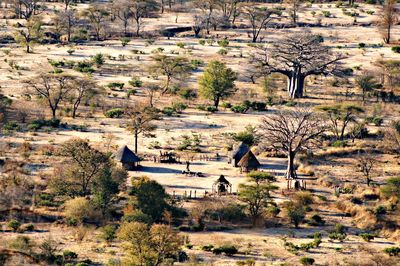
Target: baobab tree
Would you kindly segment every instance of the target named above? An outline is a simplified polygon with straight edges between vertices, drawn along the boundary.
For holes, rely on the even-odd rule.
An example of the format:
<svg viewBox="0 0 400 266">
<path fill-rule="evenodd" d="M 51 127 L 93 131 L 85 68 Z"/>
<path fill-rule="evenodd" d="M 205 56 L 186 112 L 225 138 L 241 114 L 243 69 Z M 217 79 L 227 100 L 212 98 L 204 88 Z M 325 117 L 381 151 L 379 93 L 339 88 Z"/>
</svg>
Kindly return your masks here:
<svg viewBox="0 0 400 266">
<path fill-rule="evenodd" d="M 378 23 L 381 30 L 381 32 L 383 39 L 386 44 L 389 44 L 391 40 L 391 32 L 393 27 L 399 20 L 398 10 L 396 7 L 397 1 L 395 0 L 386 0 L 383 6 L 382 10 L 379 14 L 379 19 Z"/>
<path fill-rule="evenodd" d="M 287 111 L 279 110 L 275 115 L 263 117 L 260 127 L 260 131 L 263 144 L 276 150 L 285 153 L 288 159 L 286 177 L 288 179 L 297 179 L 296 169 L 295 171 L 294 161 L 297 154 L 308 149 L 312 149 L 318 142 L 319 137 L 326 131 L 326 127 L 321 119 L 308 109 L 298 108 L 298 109 Z"/>
<path fill-rule="evenodd" d="M 271 20 L 278 17 L 281 13 L 281 12 L 277 10 L 257 7 L 253 5 L 252 5 L 245 7 L 243 12 L 248 19 L 251 25 L 252 42 L 256 42 L 262 29 L 266 27 Z"/>
<path fill-rule="evenodd" d="M 311 75 L 336 75 L 341 73 L 339 67 L 339 61 L 345 58 L 344 56 L 332 53 L 329 47 L 323 46 L 319 36 L 304 34 L 296 34 L 285 37 L 273 43 L 271 47 L 259 46 L 255 46 L 256 52 L 251 57 L 251 61 L 260 72 L 264 75 L 268 75 L 272 73 L 279 73 L 287 77 L 287 88 L 290 98 L 299 98 L 303 97 L 304 86 L 305 78 Z"/>
</svg>

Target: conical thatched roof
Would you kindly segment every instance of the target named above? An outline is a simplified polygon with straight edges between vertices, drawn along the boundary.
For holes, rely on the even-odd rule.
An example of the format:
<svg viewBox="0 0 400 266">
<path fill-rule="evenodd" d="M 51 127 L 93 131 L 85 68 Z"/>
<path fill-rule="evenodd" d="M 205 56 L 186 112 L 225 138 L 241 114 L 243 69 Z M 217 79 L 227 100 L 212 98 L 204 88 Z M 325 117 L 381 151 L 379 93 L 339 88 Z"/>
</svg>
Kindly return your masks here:
<svg viewBox="0 0 400 266">
<path fill-rule="evenodd" d="M 215 183 L 219 183 L 230 184 L 230 182 L 226 179 L 224 175 L 220 175 L 220 176 Z"/>
<path fill-rule="evenodd" d="M 262 166 L 261 165 L 254 154 L 253 154 L 250 149 L 242 158 L 239 162 L 238 165 L 241 167 L 252 168 L 256 168 L 260 166 Z"/>
<path fill-rule="evenodd" d="M 237 148 L 232 151 L 231 155 L 232 159 L 239 161 L 250 149 L 249 146 L 242 142 L 241 142 L 239 146 L 237 146 Z"/>
<path fill-rule="evenodd" d="M 132 163 L 139 162 L 140 160 L 140 158 L 132 151 L 125 145 L 124 144 L 113 156 L 113 158 L 119 162 L 124 163 Z"/>
</svg>

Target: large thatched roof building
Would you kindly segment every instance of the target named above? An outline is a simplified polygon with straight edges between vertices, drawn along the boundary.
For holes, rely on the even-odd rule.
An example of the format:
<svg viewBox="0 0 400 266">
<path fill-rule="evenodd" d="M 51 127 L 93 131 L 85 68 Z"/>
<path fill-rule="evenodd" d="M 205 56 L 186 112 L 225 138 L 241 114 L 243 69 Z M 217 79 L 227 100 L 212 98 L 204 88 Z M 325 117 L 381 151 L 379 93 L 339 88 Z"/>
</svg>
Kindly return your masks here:
<svg viewBox="0 0 400 266">
<path fill-rule="evenodd" d="M 237 167 L 239 162 L 246 153 L 251 150 L 250 149 L 249 146 L 242 142 L 232 151 L 230 158 L 232 166 Z"/>
<path fill-rule="evenodd" d="M 242 172 L 247 172 L 251 171 L 256 170 L 261 166 L 260 162 L 258 160 L 251 150 L 249 150 L 241 159 L 238 163 L 238 165 L 241 169 Z"/>
<path fill-rule="evenodd" d="M 137 168 L 139 166 L 140 158 L 132 151 L 125 145 L 124 144 L 113 156 L 113 158 L 117 161 L 122 164 L 122 165 L 125 169 L 130 170 Z"/>
</svg>

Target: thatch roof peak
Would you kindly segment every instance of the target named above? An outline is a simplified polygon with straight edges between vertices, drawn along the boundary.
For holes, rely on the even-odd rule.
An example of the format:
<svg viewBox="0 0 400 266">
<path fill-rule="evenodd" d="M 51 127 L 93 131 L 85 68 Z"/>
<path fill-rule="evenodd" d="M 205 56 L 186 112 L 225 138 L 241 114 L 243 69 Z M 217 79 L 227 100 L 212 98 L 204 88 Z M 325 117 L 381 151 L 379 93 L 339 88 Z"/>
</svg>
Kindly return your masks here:
<svg viewBox="0 0 400 266">
<path fill-rule="evenodd" d="M 119 162 L 124 163 L 132 163 L 139 162 L 140 160 L 140 158 L 132 151 L 125 145 L 123 145 L 113 156 L 113 158 Z"/>
<path fill-rule="evenodd" d="M 260 162 L 258 160 L 251 150 L 249 150 L 242 158 L 239 162 L 238 165 L 242 167 L 250 167 L 255 168 L 261 166 Z"/>
</svg>

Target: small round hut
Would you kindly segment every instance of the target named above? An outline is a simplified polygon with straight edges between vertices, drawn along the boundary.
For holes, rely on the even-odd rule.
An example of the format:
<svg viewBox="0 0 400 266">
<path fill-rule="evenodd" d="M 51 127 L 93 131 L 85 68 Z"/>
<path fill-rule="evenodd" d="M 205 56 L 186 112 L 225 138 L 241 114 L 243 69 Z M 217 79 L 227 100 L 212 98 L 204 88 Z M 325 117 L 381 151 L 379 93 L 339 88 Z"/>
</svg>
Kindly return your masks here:
<svg viewBox="0 0 400 266">
<path fill-rule="evenodd" d="M 232 166 L 237 167 L 239 162 L 248 151 L 250 151 L 250 150 L 249 146 L 242 142 L 232 151 L 230 158 Z"/>
<path fill-rule="evenodd" d="M 224 175 L 220 175 L 220 177 L 213 183 L 212 190 L 212 194 L 217 193 L 218 195 L 223 194 L 228 194 L 232 193 L 232 184 L 226 179 Z"/>
<path fill-rule="evenodd" d="M 258 170 L 258 169 L 261 165 L 257 158 L 256 157 L 250 149 L 242 158 L 239 162 L 238 165 L 241 169 L 241 172 L 249 172 L 254 170 Z"/>
<path fill-rule="evenodd" d="M 124 144 L 113 156 L 113 158 L 117 161 L 122 164 L 123 167 L 127 170 L 133 170 L 140 166 L 140 158 L 132 151 L 125 145 Z"/>
</svg>

